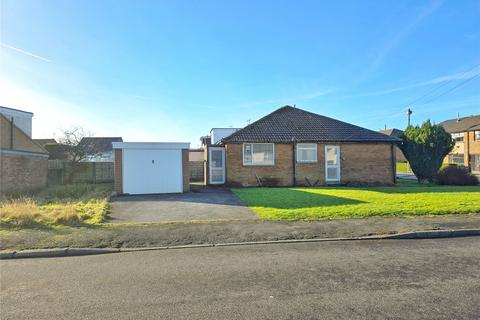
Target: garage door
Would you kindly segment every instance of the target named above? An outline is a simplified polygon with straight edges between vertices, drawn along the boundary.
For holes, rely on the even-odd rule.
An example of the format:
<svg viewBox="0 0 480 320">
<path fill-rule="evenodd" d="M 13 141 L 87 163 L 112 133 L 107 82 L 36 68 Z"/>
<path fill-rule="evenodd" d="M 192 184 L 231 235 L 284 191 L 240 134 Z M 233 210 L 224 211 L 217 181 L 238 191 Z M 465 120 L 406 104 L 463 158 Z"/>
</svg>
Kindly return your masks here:
<svg viewBox="0 0 480 320">
<path fill-rule="evenodd" d="M 131 149 L 123 149 L 123 192 L 131 194 L 164 193 L 175 193 L 183 191 L 182 164 L 182 155 L 181 150 L 153 150 Z"/>
</svg>

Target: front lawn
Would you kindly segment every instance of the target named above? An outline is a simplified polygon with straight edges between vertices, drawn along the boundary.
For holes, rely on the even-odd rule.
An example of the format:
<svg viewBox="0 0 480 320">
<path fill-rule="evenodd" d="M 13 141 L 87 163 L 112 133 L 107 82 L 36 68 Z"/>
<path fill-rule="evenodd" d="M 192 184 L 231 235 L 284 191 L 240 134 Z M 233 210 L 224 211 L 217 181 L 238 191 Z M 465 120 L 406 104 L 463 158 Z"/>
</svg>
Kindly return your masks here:
<svg viewBox="0 0 480 320">
<path fill-rule="evenodd" d="M 13 197 L 9 199 L 0 201 L 0 228 L 27 228 L 69 226 L 81 226 L 94 225 L 103 222 L 108 213 L 108 203 L 106 198 L 111 192 L 113 188 L 112 184 L 74 184 L 74 185 L 52 186 L 38 193 L 22 196 Z"/>
<path fill-rule="evenodd" d="M 480 187 L 476 186 L 472 187 L 424 185 L 419 185 L 415 182 L 403 182 L 396 187 L 374 187 L 364 188 L 342 187 L 296 188 L 252 188 L 234 189 L 233 192 L 262 219 L 270 220 L 281 219 L 302 219 L 309 220 L 368 217 L 373 216 L 411 216 L 480 213 Z"/>
</svg>

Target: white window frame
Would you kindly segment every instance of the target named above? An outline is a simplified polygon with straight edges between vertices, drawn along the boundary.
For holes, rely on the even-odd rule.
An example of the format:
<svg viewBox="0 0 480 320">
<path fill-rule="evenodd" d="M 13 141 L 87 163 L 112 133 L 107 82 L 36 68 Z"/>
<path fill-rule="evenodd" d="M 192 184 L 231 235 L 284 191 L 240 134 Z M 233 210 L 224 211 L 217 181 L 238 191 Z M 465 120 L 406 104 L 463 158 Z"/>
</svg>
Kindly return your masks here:
<svg viewBox="0 0 480 320">
<path fill-rule="evenodd" d="M 474 133 L 474 141 L 480 141 L 480 130 L 475 130 Z"/>
<path fill-rule="evenodd" d="M 341 180 L 341 153 L 340 146 L 338 145 L 325 145 L 324 151 L 325 153 L 324 157 L 325 159 L 325 180 L 326 182 L 339 183 Z M 327 148 L 337 148 L 337 156 L 338 158 L 337 165 L 330 165 L 328 164 L 327 153 Z M 338 168 L 338 179 L 328 179 L 328 172 L 327 172 L 329 167 Z"/>
<path fill-rule="evenodd" d="M 318 145 L 315 143 L 298 143 L 296 146 L 296 162 L 299 163 L 317 163 L 318 161 Z M 312 160 L 301 160 L 299 156 L 300 152 L 299 151 L 302 150 L 314 150 L 315 152 L 315 158 Z"/>
<path fill-rule="evenodd" d="M 452 138 L 455 142 L 463 143 L 464 141 L 464 134 L 463 132 L 461 133 L 453 133 L 451 134 Z M 459 138 L 461 138 L 461 140 L 456 140 Z"/>
<path fill-rule="evenodd" d="M 243 166 L 274 166 L 275 164 L 275 144 L 273 143 L 243 143 L 242 146 L 242 150 Z M 253 146 L 255 145 L 272 145 L 272 153 L 273 151 L 272 158 L 272 163 L 256 163 L 254 162 L 253 151 Z M 251 146 L 252 158 L 251 156 L 252 162 L 250 163 L 246 163 L 245 160 L 245 145 L 249 145 Z"/>
</svg>

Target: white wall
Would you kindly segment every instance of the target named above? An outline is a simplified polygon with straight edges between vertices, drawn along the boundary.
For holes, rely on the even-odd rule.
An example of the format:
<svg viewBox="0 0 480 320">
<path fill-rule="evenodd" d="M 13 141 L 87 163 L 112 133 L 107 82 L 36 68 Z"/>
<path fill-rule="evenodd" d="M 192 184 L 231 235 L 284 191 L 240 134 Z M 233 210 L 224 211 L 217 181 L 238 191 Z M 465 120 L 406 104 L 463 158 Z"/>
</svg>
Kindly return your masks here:
<svg viewBox="0 0 480 320">
<path fill-rule="evenodd" d="M 4 115 L 7 119 L 12 120 L 13 117 L 13 123 L 26 134 L 31 138 L 32 136 L 32 121 L 33 113 L 23 111 L 19 110 L 2 107 L 0 107 L 0 113 Z"/>
<path fill-rule="evenodd" d="M 211 142 L 212 144 L 216 144 L 222 139 L 228 136 L 241 129 L 242 128 L 212 128 L 210 133 L 211 137 Z"/>
</svg>

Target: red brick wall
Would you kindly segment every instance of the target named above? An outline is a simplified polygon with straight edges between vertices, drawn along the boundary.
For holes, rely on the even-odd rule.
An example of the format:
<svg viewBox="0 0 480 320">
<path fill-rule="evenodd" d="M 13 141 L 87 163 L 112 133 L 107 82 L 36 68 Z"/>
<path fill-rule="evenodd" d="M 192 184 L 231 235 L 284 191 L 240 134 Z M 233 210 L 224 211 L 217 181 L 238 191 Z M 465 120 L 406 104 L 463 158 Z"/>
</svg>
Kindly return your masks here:
<svg viewBox="0 0 480 320">
<path fill-rule="evenodd" d="M 123 193 L 123 180 L 122 173 L 123 165 L 122 167 L 123 156 L 122 149 L 114 149 L 114 189 L 116 193 L 121 194 Z"/>
<path fill-rule="evenodd" d="M 226 150 L 226 180 L 228 185 L 257 186 L 256 174 L 261 179 L 270 181 L 275 180 L 279 186 L 288 186 L 293 184 L 292 148 L 292 144 L 275 144 L 275 166 L 243 166 L 243 144 L 227 144 L 225 148 Z"/>
<path fill-rule="evenodd" d="M 0 154 L 0 195 L 19 192 L 23 192 L 40 189 L 46 187 L 47 183 L 48 161 L 47 157 L 8 154 L 4 152 Z"/>
<path fill-rule="evenodd" d="M 391 145 L 386 143 L 373 143 L 369 144 L 363 143 L 355 144 L 340 144 L 341 164 L 341 183 L 363 183 L 388 185 L 394 183 L 394 168 L 393 164 L 395 160 L 392 155 Z"/>
<path fill-rule="evenodd" d="M 190 178 L 189 159 L 189 150 L 187 149 L 182 149 L 182 162 L 183 182 L 183 192 L 189 192 L 190 190 Z"/>
<path fill-rule="evenodd" d="M 392 155 L 391 144 L 385 143 L 349 143 L 335 144 L 331 145 L 340 145 L 341 169 L 341 184 L 355 183 L 388 185 L 394 183 L 394 165 L 395 159 Z M 226 176 L 228 185 L 237 186 L 257 186 L 256 174 L 262 179 L 277 181 L 277 186 L 293 186 L 293 144 L 275 144 L 275 166 L 243 166 L 242 144 L 226 144 Z M 318 181 L 317 185 L 325 185 L 325 144 L 317 144 L 317 163 L 296 163 L 296 185 L 308 186 L 307 178 L 312 184 Z"/>
</svg>

